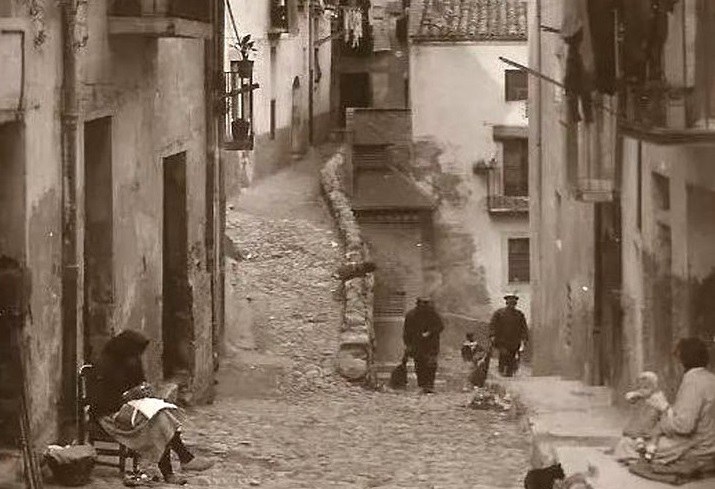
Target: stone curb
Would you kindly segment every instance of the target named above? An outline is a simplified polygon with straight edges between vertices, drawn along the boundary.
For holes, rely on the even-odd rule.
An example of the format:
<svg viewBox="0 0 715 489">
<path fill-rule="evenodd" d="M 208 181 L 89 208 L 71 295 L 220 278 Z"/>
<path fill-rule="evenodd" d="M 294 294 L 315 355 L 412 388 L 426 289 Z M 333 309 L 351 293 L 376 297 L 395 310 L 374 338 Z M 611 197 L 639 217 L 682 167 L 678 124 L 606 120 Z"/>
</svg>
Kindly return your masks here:
<svg viewBox="0 0 715 489">
<path fill-rule="evenodd" d="M 530 463 L 532 468 L 538 468 L 547 466 L 553 463 L 555 455 L 553 450 L 552 441 L 547 434 L 539 433 L 535 430 L 533 419 L 535 415 L 533 410 L 521 397 L 519 392 L 496 380 L 487 381 L 487 385 L 495 387 L 501 394 L 508 393 L 520 417 L 522 426 L 529 432 L 532 446 Z"/>
<path fill-rule="evenodd" d="M 352 381 L 371 381 L 370 377 L 374 339 L 373 319 L 372 315 L 374 298 L 373 294 L 374 278 L 371 273 L 363 277 L 355 278 L 344 282 L 342 289 L 344 304 L 338 351 L 337 366 L 340 375 Z M 345 165 L 347 149 L 343 145 L 326 163 L 321 171 L 321 186 L 324 197 L 334 218 L 346 251 L 345 256 L 349 260 L 366 262 L 370 259 L 367 248 L 362 239 L 359 227 L 351 208 L 350 201 L 344 190 L 344 184 L 341 175 Z"/>
</svg>

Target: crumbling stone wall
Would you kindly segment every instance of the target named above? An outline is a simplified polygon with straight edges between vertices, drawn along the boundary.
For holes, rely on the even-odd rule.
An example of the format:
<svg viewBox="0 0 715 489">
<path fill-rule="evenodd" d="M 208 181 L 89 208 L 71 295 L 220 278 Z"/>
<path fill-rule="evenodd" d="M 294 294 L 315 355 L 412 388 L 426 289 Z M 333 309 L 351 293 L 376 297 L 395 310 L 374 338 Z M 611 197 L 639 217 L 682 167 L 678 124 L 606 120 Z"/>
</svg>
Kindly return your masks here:
<svg viewBox="0 0 715 489">
<path fill-rule="evenodd" d="M 373 297 L 374 278 L 372 274 L 344 281 L 343 290 L 345 303 L 340 333 L 337 367 L 341 375 L 352 381 L 365 380 L 369 382 L 374 348 L 373 307 Z M 362 239 L 359 228 L 344 189 L 343 172 L 347 149 L 343 147 L 327 162 L 321 173 L 321 183 L 325 197 L 334 217 L 345 246 L 345 257 L 347 261 L 365 262 L 369 260 L 368 251 Z"/>
</svg>

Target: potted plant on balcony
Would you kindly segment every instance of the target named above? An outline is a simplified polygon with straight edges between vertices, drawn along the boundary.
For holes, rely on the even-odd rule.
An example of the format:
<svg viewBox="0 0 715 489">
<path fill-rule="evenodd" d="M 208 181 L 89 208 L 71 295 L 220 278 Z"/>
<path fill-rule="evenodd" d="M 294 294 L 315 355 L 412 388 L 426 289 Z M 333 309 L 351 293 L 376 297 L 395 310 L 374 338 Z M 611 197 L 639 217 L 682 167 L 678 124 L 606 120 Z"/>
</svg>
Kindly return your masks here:
<svg viewBox="0 0 715 489">
<path fill-rule="evenodd" d="M 255 47 L 255 42 L 251 38 L 250 34 L 238 39 L 239 40 L 233 47 L 239 50 L 242 59 L 236 62 L 236 67 L 239 77 L 244 78 L 249 78 L 252 76 L 253 68 L 253 61 L 249 59 L 250 53 L 258 51 Z"/>
</svg>

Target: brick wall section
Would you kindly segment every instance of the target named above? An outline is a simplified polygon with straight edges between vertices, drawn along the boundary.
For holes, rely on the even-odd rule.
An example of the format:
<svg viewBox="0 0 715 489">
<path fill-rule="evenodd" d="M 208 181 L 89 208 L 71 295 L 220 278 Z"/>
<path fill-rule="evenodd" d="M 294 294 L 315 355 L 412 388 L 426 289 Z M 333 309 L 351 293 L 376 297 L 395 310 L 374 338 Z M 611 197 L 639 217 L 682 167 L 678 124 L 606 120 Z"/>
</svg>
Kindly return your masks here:
<svg viewBox="0 0 715 489">
<path fill-rule="evenodd" d="M 373 297 L 374 278 L 371 273 L 366 276 L 346 281 L 343 286 L 344 302 L 343 318 L 340 330 L 338 357 L 338 369 L 341 375 L 352 381 L 371 381 L 371 376 L 374 346 L 373 309 Z M 321 173 L 321 183 L 323 192 L 338 227 L 345 246 L 345 256 L 350 261 L 367 261 L 369 257 L 356 220 L 351 208 L 350 202 L 344 191 L 343 168 L 346 161 L 347 148 L 343 147 L 327 162 Z"/>
</svg>

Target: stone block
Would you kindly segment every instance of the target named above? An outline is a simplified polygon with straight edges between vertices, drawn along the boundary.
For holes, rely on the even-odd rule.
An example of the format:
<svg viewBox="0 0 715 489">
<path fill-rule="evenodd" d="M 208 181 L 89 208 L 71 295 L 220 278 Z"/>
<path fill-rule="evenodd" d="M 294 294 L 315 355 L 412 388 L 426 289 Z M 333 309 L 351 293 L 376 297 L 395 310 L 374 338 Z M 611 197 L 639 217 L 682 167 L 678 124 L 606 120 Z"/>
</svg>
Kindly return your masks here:
<svg viewBox="0 0 715 489">
<path fill-rule="evenodd" d="M 368 355 L 364 346 L 352 344 L 342 345 L 338 353 L 337 361 L 339 373 L 348 380 L 355 381 L 363 380 L 368 372 Z"/>
</svg>

